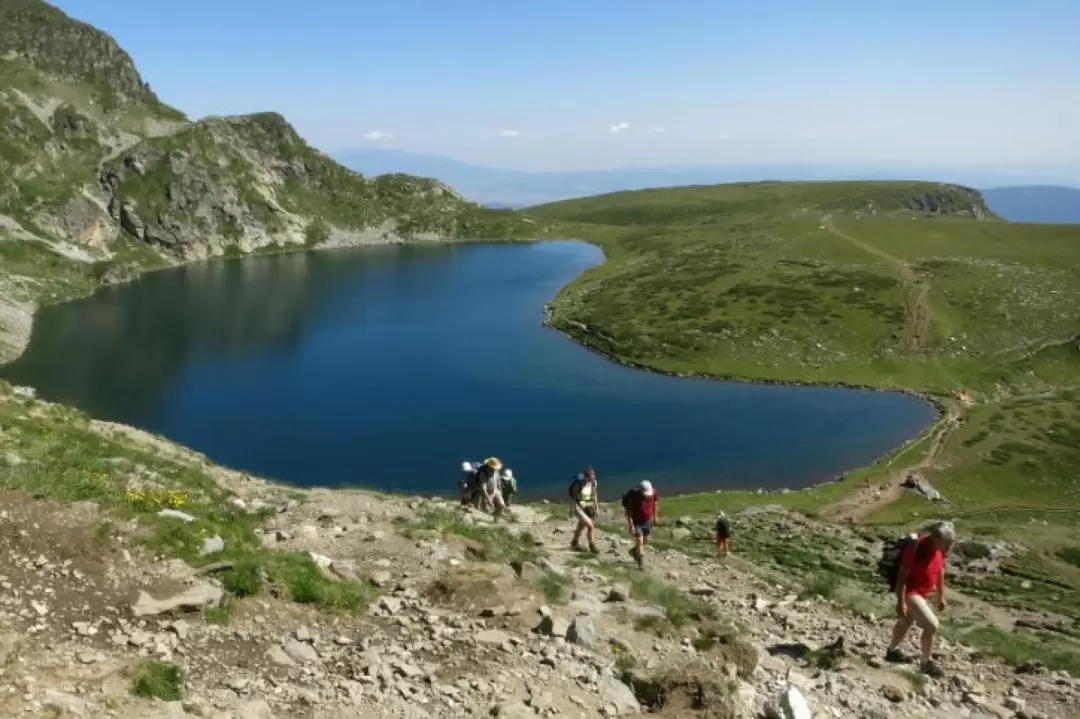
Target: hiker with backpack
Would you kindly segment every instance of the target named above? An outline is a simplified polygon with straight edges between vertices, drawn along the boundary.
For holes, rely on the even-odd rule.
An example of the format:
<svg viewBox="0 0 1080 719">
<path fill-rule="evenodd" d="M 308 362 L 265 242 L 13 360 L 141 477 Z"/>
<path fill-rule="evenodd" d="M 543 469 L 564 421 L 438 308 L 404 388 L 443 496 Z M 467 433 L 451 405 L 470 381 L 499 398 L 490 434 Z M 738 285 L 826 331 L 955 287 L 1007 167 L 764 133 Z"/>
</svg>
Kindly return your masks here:
<svg viewBox="0 0 1080 719">
<path fill-rule="evenodd" d="M 728 519 L 726 513 L 720 511 L 714 528 L 715 532 L 716 548 L 717 554 L 721 557 L 726 558 L 729 552 L 730 542 L 730 524 Z"/>
<path fill-rule="evenodd" d="M 590 466 L 583 472 L 578 474 L 569 487 L 569 493 L 573 509 L 578 522 L 574 532 L 570 548 L 576 551 L 583 551 L 580 542 L 582 534 L 586 534 L 589 546 L 589 551 L 594 554 L 600 553 L 596 544 L 596 522 L 599 512 L 598 483 L 595 470 Z"/>
<path fill-rule="evenodd" d="M 951 522 L 938 522 L 924 535 L 910 535 L 886 544 L 878 570 L 886 578 L 896 595 L 898 620 L 893 630 L 891 642 L 885 654 L 887 662 L 906 663 L 908 659 L 899 648 L 913 625 L 918 625 L 922 631 L 920 672 L 937 679 L 944 673 L 932 657 L 933 646 L 940 629 L 940 623 L 929 603 L 930 594 L 937 592 L 937 609 L 942 612 L 947 606 L 945 591 L 945 568 L 947 555 L 955 539 L 955 529 Z"/>
<path fill-rule="evenodd" d="M 462 463 L 462 470 L 458 485 L 461 505 L 463 509 L 474 505 L 475 501 L 474 494 L 478 486 L 477 479 L 478 469 L 477 471 L 478 463 L 470 461 L 466 461 Z"/>
<path fill-rule="evenodd" d="M 502 498 L 506 507 L 510 506 L 514 497 L 517 492 L 517 479 L 513 473 L 512 469 L 507 467 L 502 470 L 499 479 Z"/>
<path fill-rule="evenodd" d="M 500 459 L 493 457 L 488 457 L 478 469 L 477 478 L 485 509 L 491 510 L 495 518 L 499 517 L 506 508 L 506 504 L 502 495 L 501 472 L 503 465 Z"/>
<path fill-rule="evenodd" d="M 624 493 L 622 501 L 628 524 L 628 529 L 631 535 L 635 537 L 635 546 L 630 552 L 640 568 L 644 568 L 644 549 L 652 532 L 653 526 L 658 520 L 659 495 L 648 480 L 642 480 L 638 486 Z"/>
</svg>

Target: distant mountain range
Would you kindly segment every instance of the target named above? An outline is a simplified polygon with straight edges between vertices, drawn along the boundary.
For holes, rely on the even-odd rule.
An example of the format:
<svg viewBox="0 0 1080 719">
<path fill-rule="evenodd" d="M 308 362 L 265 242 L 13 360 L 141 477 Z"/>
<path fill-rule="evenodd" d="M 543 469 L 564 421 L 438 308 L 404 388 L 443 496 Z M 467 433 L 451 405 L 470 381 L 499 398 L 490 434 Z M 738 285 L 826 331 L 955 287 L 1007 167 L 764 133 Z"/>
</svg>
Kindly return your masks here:
<svg viewBox="0 0 1080 719">
<path fill-rule="evenodd" d="M 1080 189 L 1056 186 L 1035 185 L 1031 186 L 1005 187 L 980 190 L 990 207 L 1000 216 L 1010 221 L 1067 224 L 1080 224 Z"/>
<path fill-rule="evenodd" d="M 634 189 L 756 180 L 835 180 L 930 179 L 976 187 L 1011 186 L 988 192 L 1001 194 L 1002 216 L 1020 221 L 1077 222 L 1066 218 L 1071 205 L 1075 217 L 1077 201 L 1068 199 L 1069 195 L 1080 191 L 1065 187 L 1025 186 L 1047 178 L 1047 170 L 1039 168 L 1002 170 L 919 167 L 857 167 L 834 165 L 720 165 L 653 167 L 632 167 L 610 170 L 532 172 L 501 169 L 471 164 L 441 156 L 390 149 L 363 149 L 334 153 L 335 158 L 348 167 L 368 175 L 399 173 L 435 178 L 448 184 L 469 199 L 494 207 L 521 207 L 564 199 Z M 1080 168 L 1064 168 L 1049 176 L 1064 185 L 1080 183 Z M 997 200 L 987 195 L 989 206 L 998 211 Z M 1016 194 L 1031 191 L 1030 195 Z"/>
</svg>

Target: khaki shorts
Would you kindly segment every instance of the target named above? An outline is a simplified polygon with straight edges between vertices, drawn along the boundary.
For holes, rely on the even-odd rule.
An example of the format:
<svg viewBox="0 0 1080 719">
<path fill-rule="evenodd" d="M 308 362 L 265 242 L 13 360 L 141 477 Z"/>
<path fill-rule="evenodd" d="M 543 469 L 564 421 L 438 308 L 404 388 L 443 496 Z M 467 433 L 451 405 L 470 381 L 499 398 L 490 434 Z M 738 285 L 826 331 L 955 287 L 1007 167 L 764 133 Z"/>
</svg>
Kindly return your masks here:
<svg viewBox="0 0 1080 719">
<path fill-rule="evenodd" d="M 940 627 L 939 621 L 926 598 L 922 596 L 913 594 L 909 594 L 906 599 L 908 611 L 903 619 L 908 625 L 915 624 L 925 631 L 927 630 L 937 632 Z"/>
</svg>

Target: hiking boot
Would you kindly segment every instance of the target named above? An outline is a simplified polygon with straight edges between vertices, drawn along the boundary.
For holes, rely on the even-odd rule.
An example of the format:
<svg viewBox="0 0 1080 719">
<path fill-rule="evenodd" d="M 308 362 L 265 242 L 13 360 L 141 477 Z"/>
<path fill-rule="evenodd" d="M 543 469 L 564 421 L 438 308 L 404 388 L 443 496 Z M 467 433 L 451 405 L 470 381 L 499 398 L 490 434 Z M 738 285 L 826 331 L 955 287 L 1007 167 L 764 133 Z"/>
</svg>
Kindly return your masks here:
<svg viewBox="0 0 1080 719">
<path fill-rule="evenodd" d="M 636 546 L 630 549 L 630 554 L 637 564 L 639 568 L 644 568 L 644 560 L 643 553 L 639 552 Z"/>
<path fill-rule="evenodd" d="M 598 547 L 595 543 L 591 543 L 589 546 L 589 550 L 593 555 L 601 553 Z"/>
<path fill-rule="evenodd" d="M 572 541 L 570 547 L 571 551 L 580 552 L 585 551 L 579 541 Z"/>
<path fill-rule="evenodd" d="M 932 678 L 941 679 L 944 675 L 944 670 L 935 661 L 931 660 L 922 664 L 920 668 L 921 673 Z"/>
<path fill-rule="evenodd" d="M 912 659 L 897 648 L 889 648 L 885 654 L 885 661 L 890 663 L 905 664 L 910 663 Z"/>
</svg>

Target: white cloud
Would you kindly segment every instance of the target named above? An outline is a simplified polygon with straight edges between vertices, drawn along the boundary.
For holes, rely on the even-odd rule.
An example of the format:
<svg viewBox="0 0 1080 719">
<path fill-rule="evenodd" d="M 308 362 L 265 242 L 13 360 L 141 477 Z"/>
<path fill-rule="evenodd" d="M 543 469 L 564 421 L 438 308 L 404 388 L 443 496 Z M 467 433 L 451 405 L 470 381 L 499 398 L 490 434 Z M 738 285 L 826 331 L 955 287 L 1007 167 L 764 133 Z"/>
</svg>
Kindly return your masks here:
<svg viewBox="0 0 1080 719">
<path fill-rule="evenodd" d="M 628 122 L 623 121 L 610 126 L 609 131 L 610 134 L 615 135 L 619 134 L 623 132 L 629 131 L 631 126 Z"/>
<path fill-rule="evenodd" d="M 666 129 L 661 127 L 657 127 L 649 130 L 648 133 L 655 135 L 661 135 L 666 134 Z"/>
<path fill-rule="evenodd" d="M 377 130 L 369 132 L 364 135 L 365 139 L 378 142 L 379 141 L 384 141 L 391 140 L 395 138 L 394 134 Z"/>
<path fill-rule="evenodd" d="M 513 138 L 517 137 L 521 134 L 518 130 L 510 129 L 501 130 L 499 134 L 503 137 L 508 138 Z"/>
</svg>

